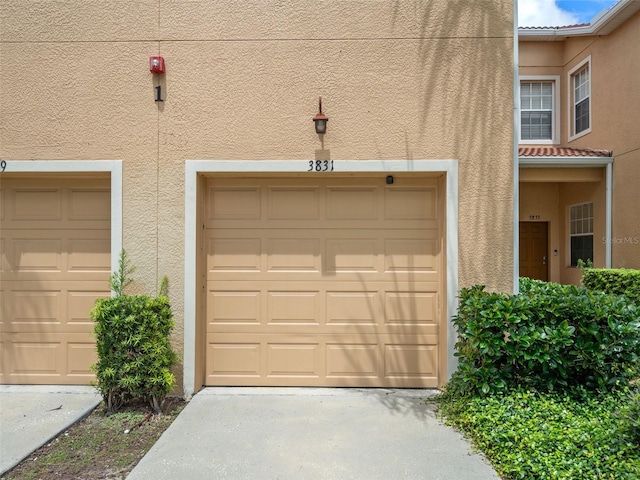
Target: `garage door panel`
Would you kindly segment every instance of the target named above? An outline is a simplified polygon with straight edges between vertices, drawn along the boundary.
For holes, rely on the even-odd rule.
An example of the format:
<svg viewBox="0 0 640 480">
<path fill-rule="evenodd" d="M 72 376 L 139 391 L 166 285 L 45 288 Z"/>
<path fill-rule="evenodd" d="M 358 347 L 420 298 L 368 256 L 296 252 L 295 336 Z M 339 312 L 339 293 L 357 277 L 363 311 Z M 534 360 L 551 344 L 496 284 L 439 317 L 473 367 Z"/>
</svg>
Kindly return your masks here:
<svg viewBox="0 0 640 480">
<path fill-rule="evenodd" d="M 240 378 L 253 379 L 252 382 L 256 382 L 261 377 L 260 366 L 261 365 L 262 347 L 260 343 L 246 341 L 246 343 L 237 341 L 225 343 L 216 339 L 208 342 L 207 345 L 206 366 L 207 378 L 211 380 L 216 379 L 224 384 L 226 379 Z"/>
<path fill-rule="evenodd" d="M 436 178 L 403 178 L 393 185 L 385 185 L 384 178 L 306 178 L 229 179 L 209 179 L 205 216 L 207 256 L 206 307 L 206 385 L 301 385 L 426 387 L 438 385 L 441 327 L 439 299 L 442 294 L 442 243 Z"/>
<path fill-rule="evenodd" d="M 378 198 L 379 187 L 336 187 L 328 186 L 326 189 L 326 218 L 330 220 L 374 220 L 378 219 L 380 210 L 380 202 Z"/>
<path fill-rule="evenodd" d="M 87 190 L 89 189 L 75 187 L 67 190 L 67 203 L 68 207 L 67 218 L 70 224 L 76 223 L 80 223 L 79 227 L 84 229 L 86 221 L 101 221 L 106 223 L 110 222 L 111 215 L 110 208 L 110 204 L 111 194 L 109 188 Z"/>
<path fill-rule="evenodd" d="M 385 378 L 408 379 L 416 378 L 421 379 L 436 379 L 438 371 L 438 347 L 434 345 L 398 344 L 387 344 L 385 347 Z"/>
<path fill-rule="evenodd" d="M 6 243 L 5 238 L 0 238 L 0 274 L 2 274 L 2 279 L 4 276 L 8 271 L 9 267 L 6 250 Z"/>
<path fill-rule="evenodd" d="M 13 368 L 7 373 L 11 376 L 20 375 L 20 376 L 41 375 L 58 376 L 63 367 L 61 364 L 63 359 L 62 344 L 58 342 L 52 342 L 30 341 L 22 334 L 23 341 L 15 337 L 11 345 L 13 361 Z"/>
<path fill-rule="evenodd" d="M 434 187 L 397 187 L 385 189 L 385 220 L 435 220 L 437 217 L 437 189 Z"/>
<path fill-rule="evenodd" d="M 207 318 L 213 329 L 216 326 L 245 324 L 252 325 L 258 325 L 262 323 L 261 304 L 264 294 L 259 290 L 249 290 L 243 289 L 239 291 L 233 290 L 217 290 L 215 286 L 208 291 L 207 306 Z M 224 288 L 229 286 L 225 283 Z"/>
<path fill-rule="evenodd" d="M 310 229 L 286 232 L 278 230 L 254 229 L 243 234 L 254 238 L 238 238 L 238 230 L 215 230 L 215 237 L 208 240 L 208 270 L 211 275 L 215 271 L 228 273 L 239 272 L 241 278 L 246 278 L 245 272 L 253 272 L 257 275 L 248 277 L 276 279 L 272 274 L 282 270 L 286 272 L 286 278 L 297 271 L 304 274 L 308 272 L 333 278 L 338 274 L 342 277 L 359 272 L 380 274 L 380 278 L 397 278 L 397 272 L 409 272 L 422 274 L 439 273 L 440 244 L 435 230 L 404 231 L 379 229 L 350 231 Z M 225 275 L 229 280 L 235 277 Z"/>
<path fill-rule="evenodd" d="M 109 278 L 111 261 L 110 204 L 110 178 L 65 177 L 56 175 L 28 178 L 3 177 L 3 210 L 5 215 L 0 233 L 2 275 L 0 279 L 2 314 L 0 329 L 2 336 L 2 383 L 86 384 L 94 377 L 89 367 L 96 359 L 93 323 L 88 314 L 97 299 L 110 296 Z"/>
<path fill-rule="evenodd" d="M 8 185 L 4 188 L 3 229 L 23 229 L 28 228 L 37 230 L 58 229 L 62 226 L 66 229 L 110 229 L 110 181 L 106 178 L 8 178 L 2 181 Z"/>
<path fill-rule="evenodd" d="M 328 386 L 371 386 L 389 384 L 395 386 L 437 386 L 438 348 L 436 335 L 364 335 L 359 337 L 342 335 L 328 335 L 321 337 L 310 335 L 280 335 L 268 334 L 255 336 L 238 334 L 208 334 L 206 380 L 208 385 L 286 385 L 292 383 L 304 385 L 317 385 L 319 381 Z"/>
<path fill-rule="evenodd" d="M 317 339 L 311 338 L 301 338 L 297 340 L 291 339 L 286 343 L 282 342 L 278 343 L 267 343 L 265 347 L 267 360 L 266 363 L 266 378 L 280 378 L 284 377 L 293 378 L 311 378 L 318 379 L 323 375 L 322 366 L 323 357 L 321 347 Z"/>
<path fill-rule="evenodd" d="M 257 220 L 261 218 L 262 205 L 261 194 L 261 187 L 258 185 L 254 186 L 241 186 L 237 187 L 227 186 L 208 187 L 208 202 L 206 212 L 206 220 L 210 221 L 214 220 L 218 221 L 228 219 L 233 221 L 244 220 Z"/>
<path fill-rule="evenodd" d="M 331 326 L 344 327 L 344 326 L 355 325 L 361 326 L 366 325 L 375 326 L 383 311 L 381 292 L 356 290 L 354 291 L 337 291 L 333 290 L 326 293 L 326 302 L 327 308 L 326 319 L 326 323 Z"/>
<path fill-rule="evenodd" d="M 6 299 L 4 288 L 3 284 L 0 283 L 0 332 L 4 332 L 6 330 L 5 321 L 8 317 L 7 318 L 8 303 Z"/>
<path fill-rule="evenodd" d="M 267 194 L 267 220 L 318 220 L 320 217 L 320 192 L 318 187 L 314 186 L 302 187 L 297 186 L 295 187 L 268 187 Z"/>
<path fill-rule="evenodd" d="M 267 324 L 272 325 L 276 324 L 283 325 L 317 325 L 322 312 L 320 310 L 322 298 L 320 291 L 288 291 L 284 290 L 280 291 L 275 291 L 271 290 L 266 292 L 267 302 Z"/>
<path fill-rule="evenodd" d="M 31 291 L 28 286 L 24 286 L 19 290 L 13 290 L 9 291 L 7 296 L 8 306 L 8 318 L 10 327 L 10 331 L 21 331 L 25 328 L 31 327 L 37 329 L 44 328 L 48 324 L 59 324 L 62 312 L 63 293 L 59 290 L 47 290 L 42 288 L 38 285 L 34 285 Z"/>
<path fill-rule="evenodd" d="M 3 263 L 7 266 L 3 276 L 3 281 L 19 280 L 23 281 L 32 280 L 46 281 L 51 280 L 68 280 L 81 279 L 106 281 L 110 274 L 110 230 L 93 230 L 89 231 L 73 230 L 45 230 L 43 232 L 31 230 L 3 230 L 6 243 Z"/>
<path fill-rule="evenodd" d="M 261 254 L 262 242 L 261 238 L 211 238 L 208 243 L 208 249 L 209 250 L 207 271 L 212 272 L 216 271 L 223 272 L 259 272 L 265 270 L 262 266 Z"/>
<path fill-rule="evenodd" d="M 319 273 L 322 272 L 320 250 L 321 240 L 308 236 L 296 235 L 296 238 L 269 238 L 266 243 L 267 268 L 268 272 L 277 271 L 299 271 Z"/>
<path fill-rule="evenodd" d="M 53 272 L 58 273 L 62 271 L 63 267 L 63 261 L 62 257 L 63 247 L 63 241 L 58 238 L 30 238 L 16 232 L 19 236 L 9 239 L 8 258 L 12 273 L 16 274 L 25 273 Z"/>
<path fill-rule="evenodd" d="M 50 332 L 66 331 L 71 333 L 86 332 L 91 332 L 94 325 L 88 314 L 97 299 L 110 296 L 110 291 L 105 289 L 104 282 L 67 282 L 62 284 L 54 282 L 15 282 L 12 288 L 3 293 L 8 298 L 3 309 L 7 319 L 2 328 L 4 332 L 41 332 L 44 336 Z"/>
<path fill-rule="evenodd" d="M 382 375 L 382 363 L 381 346 L 377 344 L 357 343 L 328 343 L 326 347 L 327 365 L 326 377 L 332 379 L 369 379 L 374 380 L 379 379 Z"/>
<path fill-rule="evenodd" d="M 378 272 L 381 270 L 378 252 L 380 251 L 380 243 L 378 239 L 374 238 L 330 238 L 326 240 L 326 264 L 325 269 L 328 274 L 343 272 Z"/>
<path fill-rule="evenodd" d="M 89 238 L 86 234 L 78 237 L 68 239 L 66 266 L 67 272 L 71 273 L 76 272 L 103 272 L 110 276 L 110 250 L 111 240 L 103 235 L 98 236 L 98 238 Z"/>
<path fill-rule="evenodd" d="M 0 221 L 5 221 L 7 217 L 6 213 L 5 212 L 7 209 L 8 203 L 6 193 L 7 189 L 3 188 L 3 187 L 0 183 Z"/>
<path fill-rule="evenodd" d="M 420 328 L 430 329 L 439 325 L 438 319 L 439 297 L 437 282 L 369 282 L 365 285 L 361 282 L 333 282 L 328 285 L 323 282 L 252 282 L 208 282 L 207 321 L 209 330 L 227 332 L 246 327 L 262 333 L 267 332 L 270 328 L 307 325 L 316 333 L 328 332 L 352 326 L 360 331 L 368 326 L 376 331 L 392 327 L 396 331 L 404 327 L 413 329 Z"/>
<path fill-rule="evenodd" d="M 61 334 L 51 337 L 46 341 L 42 341 L 37 334 L 22 333 L 13 336 L 10 341 L 4 341 L 4 380 L 8 383 L 51 383 L 86 384 L 94 377 L 89 367 L 96 362 L 96 354 L 95 341 L 90 334 Z"/>
<path fill-rule="evenodd" d="M 385 260 L 384 270 L 387 272 L 421 272 L 437 271 L 437 262 L 438 258 L 437 243 L 435 239 L 427 238 L 402 238 L 386 239 L 384 244 Z"/>
<path fill-rule="evenodd" d="M 13 196 L 8 214 L 8 220 L 13 221 L 23 221 L 46 220 L 61 221 L 63 218 L 63 191 L 59 188 L 17 188 L 12 191 Z"/>
<path fill-rule="evenodd" d="M 312 325 L 288 323 L 290 324 L 275 323 L 263 325 L 236 324 L 232 326 L 209 323 L 207 333 L 217 335 L 237 334 L 242 335 L 281 335 L 286 336 L 299 334 L 313 335 L 319 337 L 324 337 L 332 335 L 350 335 L 360 339 L 370 335 L 389 335 L 438 336 L 441 329 L 434 325 L 427 325 L 419 329 L 404 325 L 388 325 L 380 327 L 376 324 L 374 328 L 367 324 L 362 325 L 350 323 L 351 324 L 324 325 L 320 324 Z M 302 330 L 300 326 L 306 326 Z"/>
<path fill-rule="evenodd" d="M 438 307 L 438 294 L 434 292 L 424 291 L 387 291 L 385 294 L 385 314 L 384 316 L 386 325 L 406 326 L 437 325 L 438 321 L 437 309 Z"/>
<path fill-rule="evenodd" d="M 85 282 L 82 286 L 78 285 L 71 285 L 67 286 L 66 295 L 66 305 L 67 311 L 65 317 L 67 320 L 67 324 L 75 328 L 89 328 L 93 330 L 94 322 L 90 317 L 90 312 L 98 299 L 103 298 L 109 298 L 111 291 L 104 289 L 104 285 L 97 282 L 94 285 L 95 289 L 92 289 L 92 282 Z"/>
<path fill-rule="evenodd" d="M 67 342 L 67 367 L 66 372 L 67 376 L 82 377 L 82 382 L 87 382 L 93 379 L 94 375 L 90 367 L 98 362 L 97 351 L 95 343 L 92 338 L 92 341 L 82 342 Z"/>
</svg>

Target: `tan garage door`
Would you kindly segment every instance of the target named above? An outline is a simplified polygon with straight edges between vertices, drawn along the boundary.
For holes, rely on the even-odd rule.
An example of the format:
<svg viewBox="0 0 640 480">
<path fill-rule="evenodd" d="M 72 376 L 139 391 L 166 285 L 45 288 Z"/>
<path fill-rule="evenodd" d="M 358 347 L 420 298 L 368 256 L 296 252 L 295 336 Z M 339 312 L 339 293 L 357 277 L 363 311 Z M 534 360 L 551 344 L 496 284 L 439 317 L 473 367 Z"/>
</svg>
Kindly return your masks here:
<svg viewBox="0 0 640 480">
<path fill-rule="evenodd" d="M 443 248 L 441 200 L 437 178 L 396 177 L 394 185 L 386 185 L 384 175 L 376 178 L 272 178 L 264 179 L 208 178 L 205 214 L 207 269 L 205 384 L 210 385 L 365 386 L 438 387 L 443 366 L 444 332 L 442 309 L 443 285 Z"/>
<path fill-rule="evenodd" d="M 89 368 L 96 358 L 93 325 L 87 314 L 97 298 L 109 295 L 110 251 L 110 194 L 109 179 L 48 177 L 44 178 L 8 178 L 4 175 L 1 180 L 0 206 L 1 292 L 1 384 L 87 384 L 93 377 Z"/>
</svg>

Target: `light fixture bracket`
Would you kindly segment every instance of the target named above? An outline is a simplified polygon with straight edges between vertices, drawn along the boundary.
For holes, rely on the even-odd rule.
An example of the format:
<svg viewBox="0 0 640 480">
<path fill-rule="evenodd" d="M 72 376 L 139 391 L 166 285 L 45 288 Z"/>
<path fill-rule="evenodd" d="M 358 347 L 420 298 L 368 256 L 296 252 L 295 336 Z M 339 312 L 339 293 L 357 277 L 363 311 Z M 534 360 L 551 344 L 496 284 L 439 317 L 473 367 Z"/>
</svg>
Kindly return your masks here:
<svg viewBox="0 0 640 480">
<path fill-rule="evenodd" d="M 326 133 L 327 123 L 329 119 L 322 111 L 322 98 L 320 95 L 318 100 L 319 106 L 319 111 L 313 118 L 314 124 L 315 122 L 315 127 L 316 133 L 321 135 Z"/>
</svg>

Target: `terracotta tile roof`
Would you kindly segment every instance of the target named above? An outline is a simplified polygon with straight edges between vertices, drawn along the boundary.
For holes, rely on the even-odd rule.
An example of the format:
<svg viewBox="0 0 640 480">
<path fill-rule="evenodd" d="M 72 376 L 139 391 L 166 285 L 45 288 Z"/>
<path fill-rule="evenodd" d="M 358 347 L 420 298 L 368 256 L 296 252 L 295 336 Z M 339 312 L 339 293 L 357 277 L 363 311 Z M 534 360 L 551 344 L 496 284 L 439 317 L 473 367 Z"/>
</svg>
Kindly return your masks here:
<svg viewBox="0 0 640 480">
<path fill-rule="evenodd" d="M 573 28 L 582 27 L 586 27 L 590 25 L 590 23 L 579 23 L 581 24 L 576 24 L 560 26 L 524 26 L 518 27 L 520 31 L 521 30 L 541 30 L 558 29 Z"/>
<path fill-rule="evenodd" d="M 518 153 L 520 157 L 585 157 L 612 157 L 614 152 L 600 149 L 585 149 L 561 147 L 537 147 L 519 147 L 519 151 Z"/>
</svg>

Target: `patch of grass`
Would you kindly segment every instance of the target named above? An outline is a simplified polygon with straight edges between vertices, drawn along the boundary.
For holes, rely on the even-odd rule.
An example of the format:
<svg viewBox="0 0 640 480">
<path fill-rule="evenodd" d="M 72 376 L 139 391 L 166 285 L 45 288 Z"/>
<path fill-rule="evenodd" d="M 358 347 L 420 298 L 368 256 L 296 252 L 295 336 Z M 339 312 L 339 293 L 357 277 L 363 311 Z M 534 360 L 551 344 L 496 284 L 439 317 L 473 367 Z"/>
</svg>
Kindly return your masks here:
<svg viewBox="0 0 640 480">
<path fill-rule="evenodd" d="M 472 396 L 462 397 L 444 394 L 439 399 L 440 412 L 448 424 L 456 426 L 471 439 L 479 450 L 483 452 L 503 479 L 640 479 L 640 447 L 630 434 L 624 412 L 631 408 L 635 398 L 625 388 L 608 393 L 589 393 L 582 390 L 575 390 L 563 393 L 542 393 L 522 390 L 488 396 Z"/>
<path fill-rule="evenodd" d="M 185 405 L 184 400 L 171 398 L 167 400 L 168 405 L 167 412 L 163 415 L 153 415 L 145 405 L 132 405 L 117 413 L 107 416 L 104 403 L 97 407 L 92 413 L 34 453 L 1 478 L 5 480 L 66 479 L 90 480 L 103 479 L 124 479 L 170 425 Z"/>
</svg>

